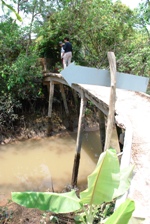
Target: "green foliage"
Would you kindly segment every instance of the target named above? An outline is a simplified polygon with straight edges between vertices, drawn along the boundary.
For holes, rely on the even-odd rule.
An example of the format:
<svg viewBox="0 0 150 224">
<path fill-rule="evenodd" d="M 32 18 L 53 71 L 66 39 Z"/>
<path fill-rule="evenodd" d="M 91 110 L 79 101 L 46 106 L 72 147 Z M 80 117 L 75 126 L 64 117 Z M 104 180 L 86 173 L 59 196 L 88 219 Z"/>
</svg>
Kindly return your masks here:
<svg viewBox="0 0 150 224">
<path fill-rule="evenodd" d="M 21 30 L 18 26 L 18 25 L 14 23 L 12 19 L 7 19 L 9 20 L 0 23 L 0 72 L 1 70 L 5 64 L 8 65 L 9 65 L 18 57 L 19 53 L 25 49 L 25 48 L 23 44 L 23 38 L 21 34 Z"/>
<path fill-rule="evenodd" d="M 34 55 L 27 56 L 25 55 L 19 55 L 19 56 L 15 62 L 10 66 L 5 65 L 2 71 L 2 76 L 7 82 L 7 89 L 12 91 L 13 90 L 17 97 L 21 99 L 21 98 L 24 99 L 29 97 L 29 95 L 32 95 L 32 97 L 38 96 L 38 92 L 34 92 L 37 91 L 36 87 L 37 83 L 34 83 L 35 79 L 35 77 L 41 77 L 41 75 L 40 71 L 37 67 L 37 57 Z M 16 88 L 17 86 L 17 90 Z"/>
<path fill-rule="evenodd" d="M 126 45 L 128 45 L 128 48 L 125 48 L 125 45 L 122 51 L 117 57 L 118 71 L 122 72 L 126 72 L 128 73 L 137 75 L 150 77 L 150 72 L 149 67 L 150 69 L 150 46 L 148 40 L 146 36 L 143 39 L 143 34 L 136 33 L 130 40 L 126 41 Z"/>
<path fill-rule="evenodd" d="M 35 78 L 43 76 L 41 74 L 40 68 L 38 65 L 37 60 L 38 56 L 36 51 L 34 50 L 32 45 L 29 49 L 30 55 L 26 55 L 26 49 L 27 41 L 23 37 L 22 31 L 11 19 L 7 21 L 0 24 L 1 31 L 0 34 L 1 41 L 0 42 L 0 71 L 1 85 L 0 92 L 13 92 L 12 96 L 14 96 L 16 92 L 16 97 L 25 98 L 27 98 L 29 92 L 33 92 L 35 97 L 35 92 L 37 91 L 36 86 L 36 84 L 34 84 Z M 38 95 L 38 91 L 36 94 Z"/>
<path fill-rule="evenodd" d="M 148 26 L 150 25 L 150 2 L 148 1 L 144 1 L 146 2 L 141 2 L 138 9 L 136 9 L 137 17 L 137 25 L 144 29 L 148 35 L 150 41 L 150 34 Z"/>
<path fill-rule="evenodd" d="M 125 202 L 120 205 L 120 206 L 113 214 L 105 223 L 106 224 L 121 224 L 128 223 L 128 222 L 130 219 L 135 208 L 134 203 L 129 199 L 128 198 Z"/>
<path fill-rule="evenodd" d="M 39 36 L 39 43 L 40 51 L 44 50 L 44 52 L 52 46 L 57 50 L 57 60 L 59 60 L 59 49 L 58 42 L 64 38 L 64 36 L 69 36 L 73 46 L 73 59 L 77 64 L 104 68 L 108 67 L 107 52 L 112 51 L 116 54 L 118 69 L 119 71 L 138 75 L 149 76 L 149 45 L 147 33 L 148 30 L 144 32 L 141 26 L 140 18 L 136 11 L 133 11 L 119 1 L 112 3 L 112 1 L 89 0 L 87 1 L 76 1 L 76 4 L 73 4 L 73 1 L 59 1 L 59 3 L 61 10 L 54 13 L 50 16 L 48 21 L 46 21 L 40 29 Z M 138 29 L 140 25 L 142 29 Z"/>
<path fill-rule="evenodd" d="M 117 70 L 121 72 L 150 77 L 150 47 L 149 42 L 150 38 L 149 27 L 149 18 L 150 6 L 149 1 L 143 1 L 137 9 L 133 11 L 119 1 L 105 0 L 89 0 L 85 1 L 79 0 L 75 1 L 71 0 L 45 1 L 47 0 L 21 1 L 12 1 L 11 5 L 7 4 L 5 0 L 0 0 L 3 5 L 14 12 L 15 7 L 26 16 L 30 15 L 30 19 L 25 27 L 18 26 L 16 22 L 7 16 L 1 17 L 0 28 L 0 97 L 5 93 L 7 96 L 10 94 L 14 102 L 23 99 L 27 99 L 31 105 L 31 100 L 37 101 L 36 99 L 43 96 L 41 82 L 42 73 L 37 63 L 37 57 L 46 57 L 50 59 L 49 67 L 52 72 L 57 67 L 60 71 L 62 66 L 60 58 L 60 47 L 58 42 L 68 35 L 73 46 L 73 61 L 80 65 L 102 68 L 108 68 L 107 51 L 114 51 L 117 61 Z M 36 40 L 31 39 L 33 31 L 37 36 Z M 89 113 L 90 111 L 85 112 Z"/>
<path fill-rule="evenodd" d="M 41 210 L 50 210 L 51 212 L 58 213 L 68 213 L 70 212 L 79 210 L 82 206 L 81 206 L 79 198 L 76 196 L 75 191 L 70 191 L 72 192 L 63 193 L 61 194 L 57 193 L 43 192 L 45 193 L 39 192 L 32 192 L 18 193 L 19 194 L 12 193 L 13 197 L 12 195 L 14 201 L 17 201 L 17 203 L 27 207 L 33 208 L 37 208 Z M 28 199 L 28 200 L 25 199 L 29 198 Z"/>
<path fill-rule="evenodd" d="M 87 204 L 92 205 L 92 204 L 96 205 L 100 204 L 104 202 L 108 202 L 113 200 L 115 191 L 117 190 L 119 185 L 120 179 L 119 171 L 120 171 L 119 167 L 118 158 L 117 158 L 115 153 L 110 151 L 107 152 L 102 154 L 94 171 L 88 178 L 88 187 L 86 191 L 81 192 L 80 197 L 83 204 Z M 101 195 L 100 198 L 96 196 Z M 111 189 L 110 187 L 111 184 Z"/>
<path fill-rule="evenodd" d="M 5 128 L 13 129 L 13 124 L 18 118 L 18 114 L 14 112 L 16 111 L 13 109 L 21 108 L 21 106 L 20 102 L 14 99 L 10 94 L 8 95 L 4 94 L 3 96 L 0 96 L 0 129 L 1 131 Z"/>
<path fill-rule="evenodd" d="M 38 98 L 43 97 L 42 88 L 42 80 L 41 82 L 42 75 L 40 66 L 38 64 L 38 55 L 34 47 L 34 43 L 28 46 L 28 51 L 29 55 L 26 54 L 26 49 L 27 43 L 26 37 L 24 33 L 25 29 L 21 29 L 16 23 L 14 23 L 12 19 L 9 19 L 0 23 L 0 89 L 1 111 L 1 118 L 0 122 L 1 124 L 1 128 L 12 128 L 14 121 L 18 119 L 18 115 L 16 109 L 17 107 L 21 111 L 22 104 L 19 104 L 19 108 L 18 106 L 18 102 L 21 102 L 23 98 L 27 100 L 32 107 L 34 101 Z"/>
<path fill-rule="evenodd" d="M 128 180 L 123 179 L 123 183 L 121 183 L 122 179 L 121 176 L 124 171 L 120 171 L 119 162 L 115 150 L 107 150 L 106 152 L 102 153 L 100 157 L 96 167 L 94 171 L 88 178 L 88 189 L 80 193 L 80 200 L 76 195 L 74 190 L 68 193 L 59 194 L 47 192 L 48 193 L 32 192 L 12 192 L 12 200 L 17 203 L 26 207 L 31 208 L 38 208 L 42 210 L 48 210 L 57 213 L 62 213 L 73 212 L 78 211 L 81 217 L 77 219 L 83 223 L 87 223 L 91 224 L 94 220 L 99 208 L 102 203 L 110 202 L 115 198 L 125 193 L 125 192 L 129 187 L 130 184 Z M 114 223 L 119 224 L 122 219 L 122 224 L 127 224 L 134 210 L 134 202 L 128 199 L 124 204 L 120 206 L 110 218 Z M 130 175 L 132 170 L 130 167 L 128 174 Z M 109 223 L 109 219 L 105 222 Z M 119 184 L 121 187 L 121 192 L 120 189 Z"/>
</svg>

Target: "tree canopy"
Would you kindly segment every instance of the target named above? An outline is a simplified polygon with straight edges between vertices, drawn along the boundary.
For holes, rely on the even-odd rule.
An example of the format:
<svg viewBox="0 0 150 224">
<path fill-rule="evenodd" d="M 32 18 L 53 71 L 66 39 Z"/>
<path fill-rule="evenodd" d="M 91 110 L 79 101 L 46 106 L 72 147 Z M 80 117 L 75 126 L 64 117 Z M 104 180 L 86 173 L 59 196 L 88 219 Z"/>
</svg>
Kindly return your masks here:
<svg viewBox="0 0 150 224">
<path fill-rule="evenodd" d="M 41 79 L 42 77 L 42 70 L 38 63 L 38 58 L 49 58 L 50 62 L 50 70 L 53 71 L 57 68 L 61 69 L 60 50 L 59 43 L 65 36 L 69 37 L 73 47 L 73 59 L 77 64 L 100 68 L 108 68 L 107 51 L 114 51 L 117 61 L 117 71 L 143 76 L 150 77 L 150 0 L 144 0 L 137 9 L 132 10 L 119 0 L 115 1 L 109 0 L 54 0 L 49 1 L 45 0 L 12 0 L 9 5 L 5 0 L 1 0 L 1 10 L 6 9 L 0 19 L 0 92 L 1 102 L 11 98 L 10 104 L 14 110 L 16 106 L 15 102 L 21 102 L 25 99 L 29 101 L 34 100 L 43 96 Z M 8 105 L 0 107 L 1 113 L 3 113 Z M 17 16 L 13 20 L 11 15 L 13 13 Z"/>
</svg>

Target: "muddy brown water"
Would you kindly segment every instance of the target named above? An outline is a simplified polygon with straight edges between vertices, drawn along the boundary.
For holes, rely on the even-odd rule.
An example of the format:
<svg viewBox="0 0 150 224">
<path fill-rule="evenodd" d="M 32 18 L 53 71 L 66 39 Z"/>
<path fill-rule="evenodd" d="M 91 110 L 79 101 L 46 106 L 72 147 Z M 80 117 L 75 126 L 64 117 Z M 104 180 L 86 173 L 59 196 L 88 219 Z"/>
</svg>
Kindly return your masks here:
<svg viewBox="0 0 150 224">
<path fill-rule="evenodd" d="M 68 132 L 67 136 L 60 137 L 51 137 L 42 139 L 30 140 L 0 146 L 0 194 L 10 195 L 11 191 L 41 191 L 52 190 L 52 184 L 55 191 L 60 191 L 64 189 L 66 185 L 71 183 L 72 170 L 76 146 L 76 133 L 70 134 Z M 81 152 L 81 156 L 79 172 L 78 179 L 78 188 L 86 188 L 87 182 L 87 176 L 93 171 L 95 167 L 101 151 L 99 136 L 99 131 L 93 131 L 91 132 L 84 132 L 83 136 L 83 140 Z"/>
</svg>

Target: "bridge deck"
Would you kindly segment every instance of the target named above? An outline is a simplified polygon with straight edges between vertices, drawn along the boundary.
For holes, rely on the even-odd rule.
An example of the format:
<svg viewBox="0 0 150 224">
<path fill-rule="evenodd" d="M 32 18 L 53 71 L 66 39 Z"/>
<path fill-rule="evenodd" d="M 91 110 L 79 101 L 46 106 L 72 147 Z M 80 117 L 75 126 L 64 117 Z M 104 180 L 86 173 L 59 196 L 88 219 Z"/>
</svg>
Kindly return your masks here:
<svg viewBox="0 0 150 224">
<path fill-rule="evenodd" d="M 128 196 L 136 202 L 135 216 L 146 216 L 148 217 L 144 223 L 146 224 L 150 223 L 150 216 L 149 212 L 150 208 L 150 171 L 149 167 L 150 155 L 150 137 L 149 133 L 150 123 L 150 96 L 142 93 L 124 90 L 118 89 L 116 91 L 116 106 L 115 104 L 116 113 L 119 116 L 117 121 L 119 126 L 127 127 L 126 121 L 128 120 L 130 123 L 132 128 L 131 155 L 131 161 L 135 166 L 133 179 L 131 185 L 130 191 Z M 100 86 L 83 84 L 73 84 L 72 86 L 76 91 L 80 92 L 81 90 L 85 92 L 86 97 L 89 99 L 100 109 L 107 115 L 108 111 L 110 91 L 109 87 Z M 57 81 L 64 84 L 67 84 L 61 75 L 57 75 L 53 74 L 46 77 L 43 80 L 47 82 L 51 80 Z M 127 146 L 126 151 L 130 150 Z"/>
</svg>

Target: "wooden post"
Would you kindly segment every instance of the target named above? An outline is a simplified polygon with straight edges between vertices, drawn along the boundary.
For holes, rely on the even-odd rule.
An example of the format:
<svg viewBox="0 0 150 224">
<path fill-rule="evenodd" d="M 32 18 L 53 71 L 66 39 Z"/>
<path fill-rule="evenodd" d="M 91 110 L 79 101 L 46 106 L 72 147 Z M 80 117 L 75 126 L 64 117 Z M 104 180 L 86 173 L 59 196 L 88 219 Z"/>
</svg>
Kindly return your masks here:
<svg viewBox="0 0 150 224">
<path fill-rule="evenodd" d="M 76 186 L 77 186 L 77 182 L 78 174 L 80 159 L 80 155 L 82 139 L 83 123 L 84 125 L 85 112 L 86 108 L 87 100 L 85 97 L 85 95 L 83 91 L 82 90 L 81 97 L 80 108 L 80 112 L 78 124 L 77 140 L 76 143 L 76 151 L 74 161 L 74 163 L 72 175 L 72 183 L 71 183 L 73 187 Z"/>
<path fill-rule="evenodd" d="M 51 79 L 49 86 L 48 85 L 49 94 L 49 98 L 48 113 L 48 125 L 47 132 L 47 136 L 51 136 L 52 134 L 53 129 L 52 124 L 52 117 L 51 119 L 52 113 L 52 105 L 53 101 L 54 89 L 54 84 L 52 80 Z"/>
<path fill-rule="evenodd" d="M 66 98 L 66 94 L 65 93 L 63 84 L 60 84 L 60 89 L 63 100 L 63 105 L 64 103 L 65 111 L 67 116 L 69 127 L 67 128 L 71 131 L 73 131 L 74 127 L 73 126 L 74 123 L 72 118 L 71 117 L 69 113 L 69 111 Z"/>
<path fill-rule="evenodd" d="M 52 113 L 52 105 L 53 101 L 54 89 L 54 85 L 53 81 L 50 81 L 49 95 L 49 100 L 48 113 L 48 117 L 51 117 Z"/>
<path fill-rule="evenodd" d="M 104 113 L 100 110 L 98 111 L 99 115 L 99 123 L 100 137 L 101 144 L 102 152 L 104 151 L 105 139 L 105 117 Z"/>
<path fill-rule="evenodd" d="M 67 103 L 66 98 L 66 97 L 63 84 L 60 84 L 60 89 L 63 100 L 64 105 L 65 109 L 65 111 L 68 118 L 69 116 L 69 112 Z"/>
<path fill-rule="evenodd" d="M 118 137 L 116 126 L 114 123 L 113 127 L 112 136 L 111 137 L 110 146 L 108 147 L 114 148 L 116 151 L 118 155 L 120 152 L 120 147 Z"/>
<path fill-rule="evenodd" d="M 116 61 L 115 56 L 113 52 L 108 52 L 108 54 L 107 54 L 109 62 L 110 68 L 111 84 L 109 104 L 109 110 L 107 124 L 106 133 L 106 137 L 105 142 L 104 151 L 108 149 L 110 146 L 110 142 L 112 134 L 113 127 L 114 121 L 115 108 L 116 94 Z"/>
</svg>

